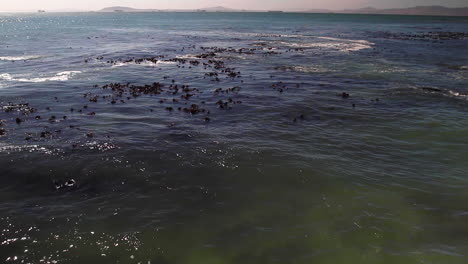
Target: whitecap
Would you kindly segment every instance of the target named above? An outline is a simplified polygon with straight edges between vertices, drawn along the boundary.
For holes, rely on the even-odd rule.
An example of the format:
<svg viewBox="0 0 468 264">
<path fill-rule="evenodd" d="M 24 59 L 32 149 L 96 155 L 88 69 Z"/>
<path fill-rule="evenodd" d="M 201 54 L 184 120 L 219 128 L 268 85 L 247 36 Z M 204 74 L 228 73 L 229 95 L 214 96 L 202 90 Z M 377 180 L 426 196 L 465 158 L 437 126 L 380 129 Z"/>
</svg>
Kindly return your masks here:
<svg viewBox="0 0 468 264">
<path fill-rule="evenodd" d="M 38 59 L 42 57 L 43 56 L 37 55 L 27 55 L 23 56 L 0 56 L 0 60 L 9 61 L 20 61 L 29 60 Z"/>
<path fill-rule="evenodd" d="M 28 78 L 15 78 L 10 74 L 6 73 L 0 74 L 0 80 L 12 81 L 23 82 L 30 82 L 35 83 L 51 81 L 66 81 L 70 79 L 73 76 L 77 74 L 81 73 L 81 71 L 65 71 L 57 73 L 53 76 L 46 77 Z"/>
</svg>

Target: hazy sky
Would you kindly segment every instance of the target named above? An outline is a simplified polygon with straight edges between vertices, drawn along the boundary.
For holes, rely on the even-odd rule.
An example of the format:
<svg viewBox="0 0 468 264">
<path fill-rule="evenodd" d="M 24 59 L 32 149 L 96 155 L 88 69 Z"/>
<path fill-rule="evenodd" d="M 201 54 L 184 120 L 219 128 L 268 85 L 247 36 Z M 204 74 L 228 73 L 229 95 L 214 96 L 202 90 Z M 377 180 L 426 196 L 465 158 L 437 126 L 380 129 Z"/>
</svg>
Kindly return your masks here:
<svg viewBox="0 0 468 264">
<path fill-rule="evenodd" d="M 468 6 L 468 0 L 368 0 L 0 0 L 0 11 L 21 11 L 42 9 L 51 10 L 62 10 L 66 9 L 87 10 L 97 10 L 105 7 L 118 5 L 139 8 L 170 9 L 191 9 L 218 6 L 222 6 L 240 9 L 279 9 L 283 10 L 292 9 L 312 9 L 319 8 L 334 9 L 357 8 L 371 6 L 381 8 L 406 7 L 421 5 L 442 5 L 452 7 L 459 7 Z"/>
</svg>

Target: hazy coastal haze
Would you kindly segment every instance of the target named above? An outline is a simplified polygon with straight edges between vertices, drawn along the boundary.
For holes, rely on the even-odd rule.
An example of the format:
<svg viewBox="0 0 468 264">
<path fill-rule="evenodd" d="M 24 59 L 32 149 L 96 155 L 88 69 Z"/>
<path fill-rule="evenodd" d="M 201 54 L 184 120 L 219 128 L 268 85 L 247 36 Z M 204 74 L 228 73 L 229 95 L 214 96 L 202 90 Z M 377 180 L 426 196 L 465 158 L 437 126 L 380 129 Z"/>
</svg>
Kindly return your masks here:
<svg viewBox="0 0 468 264">
<path fill-rule="evenodd" d="M 267 1 L 257 0 L 170 0 L 102 0 L 94 1 L 90 0 L 74 1 L 48 0 L 18 0 L 16 1 L 3 1 L 0 4 L 0 11 L 34 11 L 40 9 L 59 11 L 86 11 L 97 10 L 111 6 L 127 6 L 142 9 L 197 9 L 215 6 L 223 6 L 236 9 L 271 10 L 273 9 L 286 10 L 330 9 L 335 10 L 364 8 L 370 6 L 377 8 L 406 8 L 416 6 L 425 6 L 440 5 L 448 7 L 467 7 L 466 1 L 462 0 L 451 0 L 447 1 L 433 0 L 414 0 L 410 1 L 406 0 L 387 1 L 381 0 L 304 0 L 271 0 Z"/>
</svg>

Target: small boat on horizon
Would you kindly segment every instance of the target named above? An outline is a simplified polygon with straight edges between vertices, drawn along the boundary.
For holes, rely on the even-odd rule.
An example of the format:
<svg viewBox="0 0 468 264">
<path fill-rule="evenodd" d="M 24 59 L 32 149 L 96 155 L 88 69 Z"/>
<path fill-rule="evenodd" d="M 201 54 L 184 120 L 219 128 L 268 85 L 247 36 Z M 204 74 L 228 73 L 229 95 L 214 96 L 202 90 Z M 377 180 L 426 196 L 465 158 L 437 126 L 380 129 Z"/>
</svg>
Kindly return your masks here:
<svg viewBox="0 0 468 264">
<path fill-rule="evenodd" d="M 36 12 L 41 13 L 45 13 L 47 11 L 43 10 L 39 10 Z"/>
</svg>

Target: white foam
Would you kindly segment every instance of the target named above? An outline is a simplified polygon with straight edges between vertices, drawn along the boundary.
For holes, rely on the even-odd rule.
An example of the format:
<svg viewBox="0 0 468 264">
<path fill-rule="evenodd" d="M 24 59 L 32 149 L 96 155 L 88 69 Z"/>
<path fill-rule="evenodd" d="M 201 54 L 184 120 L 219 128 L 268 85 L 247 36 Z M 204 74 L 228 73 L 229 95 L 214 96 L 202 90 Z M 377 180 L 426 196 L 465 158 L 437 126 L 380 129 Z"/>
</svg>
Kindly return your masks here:
<svg viewBox="0 0 468 264">
<path fill-rule="evenodd" d="M 285 71 L 291 71 L 307 73 L 321 73 L 332 72 L 335 70 L 327 69 L 318 65 L 314 66 L 302 66 L 299 65 L 295 66 L 288 66 L 275 68 L 277 69 Z"/>
<path fill-rule="evenodd" d="M 113 68 L 116 67 L 132 66 L 133 65 L 147 67 L 155 67 L 156 65 L 165 64 L 177 64 L 177 62 L 169 61 L 162 61 L 158 60 L 157 62 L 148 61 L 144 61 L 139 63 L 131 62 L 119 62 L 112 66 Z"/>
<path fill-rule="evenodd" d="M 254 33 L 244 33 L 243 35 L 253 36 L 255 37 L 259 37 L 282 38 L 307 38 L 311 36 L 309 36 L 297 34 L 272 34 Z"/>
<path fill-rule="evenodd" d="M 0 60 L 11 61 L 20 61 L 38 59 L 42 57 L 43 56 L 37 55 L 26 55 L 24 56 L 0 56 Z"/>
<path fill-rule="evenodd" d="M 201 58 L 196 57 L 197 55 L 192 54 L 188 54 L 186 55 L 178 56 L 175 58 L 182 59 L 189 59 L 198 60 Z"/>
<path fill-rule="evenodd" d="M 28 78 L 15 78 L 10 74 L 6 73 L 0 74 L 0 80 L 12 81 L 23 82 L 30 82 L 35 83 L 51 81 L 66 81 L 70 79 L 73 76 L 77 74 L 81 73 L 81 71 L 63 71 L 65 72 L 60 72 L 56 74 L 53 76 L 46 77 Z"/>
<path fill-rule="evenodd" d="M 360 43 L 366 45 L 373 45 L 375 44 L 371 42 L 366 40 L 360 40 L 344 39 L 329 37 L 318 37 L 316 38 L 327 40 L 329 40 L 343 42 Z"/>
<path fill-rule="evenodd" d="M 287 42 L 279 42 L 279 44 L 291 47 L 310 48 L 317 48 L 330 50 L 334 50 L 342 52 L 350 52 L 362 50 L 371 48 L 375 44 L 366 40 L 357 40 L 343 39 L 327 37 L 317 37 L 317 39 L 324 40 L 329 40 L 327 41 L 322 41 L 309 43 Z"/>
<path fill-rule="evenodd" d="M 308 73 L 319 73 L 330 72 L 334 70 L 326 69 L 325 68 L 318 66 L 320 67 L 308 66 L 293 66 L 292 68 L 294 71 Z"/>
<path fill-rule="evenodd" d="M 177 62 L 171 61 L 157 61 L 156 65 L 157 64 L 177 64 Z"/>
<path fill-rule="evenodd" d="M 307 38 L 311 36 L 296 34 L 285 34 L 265 33 L 243 32 L 229 32 L 229 36 L 232 37 L 246 37 L 267 38 Z M 179 32 L 178 36 L 179 35 L 186 36 L 194 36 L 198 37 L 203 36 L 218 36 L 224 34 L 226 34 L 226 31 L 214 30 L 212 31 L 193 31 Z"/>
<path fill-rule="evenodd" d="M 120 62 L 118 63 L 117 63 L 113 65 L 112 64 L 112 68 L 119 67 L 127 66 L 131 64 L 135 64 L 133 63 L 128 63 Z"/>
<path fill-rule="evenodd" d="M 13 79 L 13 78 L 10 74 L 6 73 L 2 73 L 4 74 L 0 74 L 0 78 L 1 80 L 12 81 Z"/>
<path fill-rule="evenodd" d="M 7 153 L 25 151 L 32 153 L 35 152 L 40 152 L 46 154 L 53 154 L 53 150 L 48 149 L 44 147 L 37 145 L 16 145 L 0 144 L 0 153 Z"/>
<path fill-rule="evenodd" d="M 236 55 L 232 54 L 234 55 L 219 56 L 220 59 L 225 59 L 229 60 L 234 59 L 239 59 L 243 60 L 247 59 L 247 56 L 243 55 Z"/>
<path fill-rule="evenodd" d="M 449 91 L 450 95 L 457 97 L 459 97 L 468 98 L 468 94 L 461 94 L 461 93 L 450 90 Z"/>
</svg>

